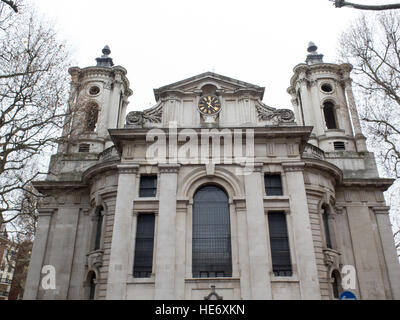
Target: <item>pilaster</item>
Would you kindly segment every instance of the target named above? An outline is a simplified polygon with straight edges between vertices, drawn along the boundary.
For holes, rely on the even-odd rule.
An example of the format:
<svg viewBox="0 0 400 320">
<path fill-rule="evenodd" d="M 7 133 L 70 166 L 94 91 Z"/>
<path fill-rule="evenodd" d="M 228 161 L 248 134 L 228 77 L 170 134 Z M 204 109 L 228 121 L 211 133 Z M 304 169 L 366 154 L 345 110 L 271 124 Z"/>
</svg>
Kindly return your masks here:
<svg viewBox="0 0 400 320">
<path fill-rule="evenodd" d="M 288 193 L 290 200 L 290 204 L 294 236 L 294 241 L 296 245 L 296 256 L 298 276 L 300 284 L 301 299 L 307 300 L 316 299 L 321 299 L 320 290 L 318 279 L 318 273 L 312 236 L 310 219 L 308 210 L 307 199 L 304 183 L 303 171 L 305 163 L 300 162 L 295 162 L 291 163 L 283 163 L 282 165 L 287 177 Z"/>
<path fill-rule="evenodd" d="M 133 203 L 136 193 L 136 176 L 139 166 L 133 164 L 131 165 L 120 165 L 117 167 L 119 172 L 117 197 L 116 204 L 111 249 L 107 288 L 107 292 L 106 299 L 110 300 L 115 299 L 125 299 L 126 295 L 126 291 L 127 279 L 129 271 L 127 269 L 130 264 L 127 260 L 129 256 L 128 252 L 130 248 L 130 237 L 133 219 Z"/>
<path fill-rule="evenodd" d="M 245 175 L 245 184 L 246 206 L 247 212 L 246 217 L 247 223 L 248 245 L 249 264 L 250 266 L 251 299 L 270 300 L 272 299 L 270 272 L 270 268 L 271 264 L 268 260 L 267 255 L 268 250 L 265 217 L 264 212 L 262 174 L 261 175 L 262 164 L 255 164 L 253 172 Z M 239 249 L 243 255 L 243 246 Z M 244 231 L 239 228 L 241 233 Z"/>
<path fill-rule="evenodd" d="M 160 191 L 158 229 L 157 241 L 156 258 L 155 285 L 155 300 L 171 300 L 175 299 L 175 279 L 176 243 L 176 238 L 177 190 L 177 178 L 180 165 L 170 164 L 159 165 L 160 179 Z"/>
</svg>

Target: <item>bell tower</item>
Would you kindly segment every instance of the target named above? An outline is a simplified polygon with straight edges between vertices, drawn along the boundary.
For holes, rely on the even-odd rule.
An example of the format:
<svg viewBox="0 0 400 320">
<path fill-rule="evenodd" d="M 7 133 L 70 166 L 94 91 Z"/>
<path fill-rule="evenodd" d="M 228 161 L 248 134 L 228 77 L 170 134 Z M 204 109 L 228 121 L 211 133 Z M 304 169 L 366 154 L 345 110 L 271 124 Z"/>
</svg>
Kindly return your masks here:
<svg viewBox="0 0 400 320">
<path fill-rule="evenodd" d="M 129 82 L 126 76 L 127 70 L 120 66 L 114 66 L 113 60 L 110 56 L 111 51 L 109 47 L 105 46 L 102 51 L 102 56 L 96 59 L 96 66 L 87 67 L 82 69 L 78 67 L 73 67 L 68 70 L 72 78 L 69 105 L 71 111 L 69 115 L 71 118 L 66 122 L 70 125 L 64 128 L 64 136 L 68 137 L 67 142 L 60 147 L 58 153 L 65 153 L 69 154 L 82 153 L 99 153 L 113 145 L 108 133 L 109 128 L 122 128 L 128 103 L 128 97 L 132 95 L 132 91 L 129 87 Z"/>
<path fill-rule="evenodd" d="M 313 126 L 314 128 L 309 141 L 312 144 L 326 152 L 350 151 L 357 152 L 366 152 L 366 139 L 361 131 L 360 123 L 353 95 L 350 74 L 352 67 L 350 64 L 332 64 L 323 62 L 323 55 L 317 52 L 317 46 L 312 42 L 310 42 L 307 49 L 308 53 L 305 63 L 297 65 L 294 69 L 294 74 L 291 80 L 288 92 L 292 97 L 292 102 L 295 112 L 298 125 Z"/>
</svg>

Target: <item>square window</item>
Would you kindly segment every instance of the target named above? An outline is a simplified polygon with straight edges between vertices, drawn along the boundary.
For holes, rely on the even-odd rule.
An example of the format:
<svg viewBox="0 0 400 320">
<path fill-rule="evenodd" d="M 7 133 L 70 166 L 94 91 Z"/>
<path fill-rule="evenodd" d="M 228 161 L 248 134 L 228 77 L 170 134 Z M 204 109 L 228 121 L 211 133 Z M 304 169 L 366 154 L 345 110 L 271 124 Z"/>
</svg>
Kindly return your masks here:
<svg viewBox="0 0 400 320">
<path fill-rule="evenodd" d="M 269 196 L 282 196 L 283 194 L 282 183 L 280 174 L 266 174 L 265 177 L 265 187 L 266 195 Z"/>
<path fill-rule="evenodd" d="M 140 179 L 140 184 L 139 197 L 156 197 L 157 189 L 157 176 L 150 176 L 142 175 Z"/>
</svg>

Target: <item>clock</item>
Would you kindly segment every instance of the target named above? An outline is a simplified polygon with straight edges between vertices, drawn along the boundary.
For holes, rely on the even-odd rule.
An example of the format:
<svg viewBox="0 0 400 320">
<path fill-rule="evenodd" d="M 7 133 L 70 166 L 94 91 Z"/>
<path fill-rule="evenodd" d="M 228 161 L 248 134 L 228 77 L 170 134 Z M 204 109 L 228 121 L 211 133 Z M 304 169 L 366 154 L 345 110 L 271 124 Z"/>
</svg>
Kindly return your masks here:
<svg viewBox="0 0 400 320">
<path fill-rule="evenodd" d="M 199 111 L 204 115 L 213 115 L 219 113 L 221 109 L 221 104 L 219 100 L 216 96 L 212 96 L 208 95 L 209 96 L 203 96 L 200 101 L 198 107 Z"/>
</svg>

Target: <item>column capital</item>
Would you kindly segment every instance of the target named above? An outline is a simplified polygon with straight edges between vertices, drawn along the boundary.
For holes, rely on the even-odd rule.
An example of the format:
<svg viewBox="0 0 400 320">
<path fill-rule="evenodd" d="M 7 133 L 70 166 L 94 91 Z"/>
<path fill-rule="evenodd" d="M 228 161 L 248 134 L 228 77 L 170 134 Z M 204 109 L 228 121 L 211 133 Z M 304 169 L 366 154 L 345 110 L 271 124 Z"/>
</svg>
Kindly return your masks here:
<svg viewBox="0 0 400 320">
<path fill-rule="evenodd" d="M 137 164 L 120 164 L 122 165 L 117 165 L 117 168 L 120 174 L 137 174 L 139 167 L 139 165 Z"/>
<path fill-rule="evenodd" d="M 161 173 L 178 173 L 180 166 L 179 164 L 159 164 L 158 166 L 160 174 Z"/>
<path fill-rule="evenodd" d="M 282 163 L 282 166 L 285 172 L 299 172 L 304 171 L 305 163 L 303 162 L 295 162 L 291 163 Z"/>
<path fill-rule="evenodd" d="M 379 206 L 375 207 L 372 207 L 372 211 L 373 210 L 375 214 L 384 214 L 388 215 L 389 213 L 390 207 L 388 206 Z"/>
</svg>

